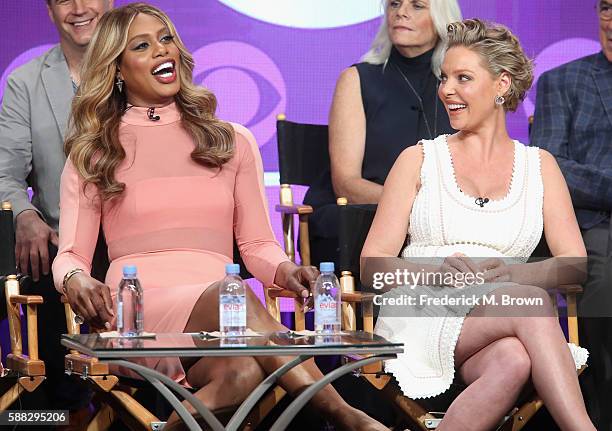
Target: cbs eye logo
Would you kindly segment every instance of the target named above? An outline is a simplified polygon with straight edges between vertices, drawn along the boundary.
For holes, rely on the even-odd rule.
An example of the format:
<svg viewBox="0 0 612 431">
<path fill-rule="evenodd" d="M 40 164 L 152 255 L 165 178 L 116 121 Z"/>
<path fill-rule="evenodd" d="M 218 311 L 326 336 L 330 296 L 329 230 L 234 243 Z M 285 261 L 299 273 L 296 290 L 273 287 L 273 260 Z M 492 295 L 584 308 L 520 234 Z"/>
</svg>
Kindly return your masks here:
<svg viewBox="0 0 612 431">
<path fill-rule="evenodd" d="M 276 133 L 276 114 L 285 112 L 286 102 L 286 87 L 284 79 L 278 67 L 266 53 L 248 43 L 233 41 L 221 41 L 201 47 L 193 53 L 195 64 L 193 75 L 194 83 L 204 86 L 215 94 L 218 102 L 217 117 L 223 120 L 236 122 L 249 128 L 255 136 L 260 147 L 267 143 Z"/>
</svg>

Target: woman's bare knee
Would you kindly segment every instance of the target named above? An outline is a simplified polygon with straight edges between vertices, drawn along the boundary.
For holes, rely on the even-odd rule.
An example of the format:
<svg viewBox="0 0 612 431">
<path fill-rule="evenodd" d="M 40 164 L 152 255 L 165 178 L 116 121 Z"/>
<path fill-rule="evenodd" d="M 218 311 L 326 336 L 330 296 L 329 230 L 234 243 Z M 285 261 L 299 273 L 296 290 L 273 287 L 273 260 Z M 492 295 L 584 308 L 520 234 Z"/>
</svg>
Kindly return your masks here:
<svg viewBox="0 0 612 431">
<path fill-rule="evenodd" d="M 469 358 L 465 362 L 460 369 L 461 376 L 466 383 L 470 384 L 475 381 L 484 376 L 490 380 L 495 380 L 500 387 L 515 382 L 521 386 L 527 381 L 530 376 L 531 370 L 531 360 L 524 346 L 518 338 L 512 336 L 508 336 L 495 340 Z"/>
<path fill-rule="evenodd" d="M 508 337 L 499 340 L 491 359 L 492 365 L 502 376 L 504 380 L 509 384 L 515 384 L 521 388 L 527 381 L 531 374 L 531 360 L 524 346 L 518 338 L 514 337 Z"/>
<path fill-rule="evenodd" d="M 219 319 L 218 290 L 221 282 L 216 282 L 208 286 L 204 292 L 200 295 L 193 308 L 183 332 L 215 331 L 219 329 Z"/>
<path fill-rule="evenodd" d="M 222 387 L 229 394 L 235 394 L 240 395 L 242 392 L 251 390 L 261 382 L 265 376 L 264 372 L 255 359 L 251 357 L 233 357 L 231 358 L 203 358 L 190 368 L 187 374 L 187 380 L 189 384 L 195 387 L 201 387 L 214 382 L 218 387 Z"/>
</svg>

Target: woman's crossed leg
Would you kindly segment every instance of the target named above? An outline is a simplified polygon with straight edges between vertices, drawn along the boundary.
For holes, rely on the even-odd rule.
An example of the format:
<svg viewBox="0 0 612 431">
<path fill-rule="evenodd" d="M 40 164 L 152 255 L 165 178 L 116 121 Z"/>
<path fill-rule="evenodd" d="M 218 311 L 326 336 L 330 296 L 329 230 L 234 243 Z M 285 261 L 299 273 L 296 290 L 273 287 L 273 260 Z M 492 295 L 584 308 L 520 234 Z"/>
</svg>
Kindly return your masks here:
<svg viewBox="0 0 612 431">
<path fill-rule="evenodd" d="M 454 400 L 438 430 L 488 430 L 493 428 L 512 407 L 525 383 L 530 377 L 536 390 L 560 428 L 564 430 L 595 430 L 587 414 L 578 381 L 575 364 L 547 293 L 538 287 L 515 285 L 498 289 L 492 293 L 500 305 L 502 295 L 540 298 L 542 304 L 532 309 L 522 309 L 520 313 L 512 313 L 510 309 L 504 310 L 496 305 L 477 305 L 464 320 L 462 331 L 455 348 L 455 367 L 468 385 L 467 389 Z"/>
</svg>

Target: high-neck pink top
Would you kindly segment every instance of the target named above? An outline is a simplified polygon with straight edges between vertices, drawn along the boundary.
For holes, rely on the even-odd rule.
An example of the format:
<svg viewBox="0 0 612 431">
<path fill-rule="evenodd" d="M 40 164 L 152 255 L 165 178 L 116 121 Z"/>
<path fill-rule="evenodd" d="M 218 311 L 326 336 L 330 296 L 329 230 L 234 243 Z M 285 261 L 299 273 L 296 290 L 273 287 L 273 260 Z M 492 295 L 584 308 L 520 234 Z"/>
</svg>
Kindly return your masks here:
<svg viewBox="0 0 612 431">
<path fill-rule="evenodd" d="M 189 158 L 194 146 L 193 140 L 183 128 L 178 108 L 174 104 L 154 110 L 158 121 L 148 119 L 147 108 L 132 107 L 124 114 L 120 128 L 120 141 L 127 155 L 116 171 L 116 179 L 127 186 L 119 200 L 100 203 L 92 187 L 83 193 L 83 181 L 70 160 L 66 164 L 61 180 L 59 252 L 52 266 L 56 287 L 60 289 L 63 276 L 76 266 L 89 272 L 100 224 L 102 224 L 111 263 L 105 279 L 115 299 L 124 264 L 135 264 L 144 290 L 144 330 L 151 332 L 182 332 L 199 296 L 212 283 L 224 277 L 225 264 L 232 262 L 234 235 L 247 269 L 265 285 L 272 285 L 278 264 L 289 260 L 273 236 L 267 210 L 261 157 L 253 136 L 246 128 L 234 124 L 235 148 L 233 158 L 220 169 L 204 167 Z M 178 360 L 159 363 L 146 362 L 180 381 L 185 376 Z"/>
</svg>

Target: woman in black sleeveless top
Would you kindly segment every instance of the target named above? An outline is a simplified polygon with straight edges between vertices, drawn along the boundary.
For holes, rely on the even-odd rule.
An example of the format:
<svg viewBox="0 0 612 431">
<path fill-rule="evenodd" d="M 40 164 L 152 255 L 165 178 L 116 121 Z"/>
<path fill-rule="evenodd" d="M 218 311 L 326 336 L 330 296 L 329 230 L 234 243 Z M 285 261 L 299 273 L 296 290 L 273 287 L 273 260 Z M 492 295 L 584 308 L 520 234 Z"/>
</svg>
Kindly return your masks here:
<svg viewBox="0 0 612 431">
<path fill-rule="evenodd" d="M 382 186 L 397 156 L 407 147 L 415 144 L 421 139 L 432 139 L 440 134 L 453 132 L 444 108 L 437 96 L 438 75 L 443 55 L 443 38 L 449 23 L 461 20 L 461 13 L 456 0 L 385 0 L 385 17 L 370 50 L 363 57 L 362 62 L 343 71 L 337 83 L 329 120 L 329 144 L 331 170 L 324 173 L 307 192 L 304 203 L 314 206 L 315 211 L 310 220 L 311 261 L 315 265 L 322 261 L 338 261 L 338 211 L 335 197 L 346 197 L 351 204 L 377 204 L 382 192 Z"/>
</svg>

